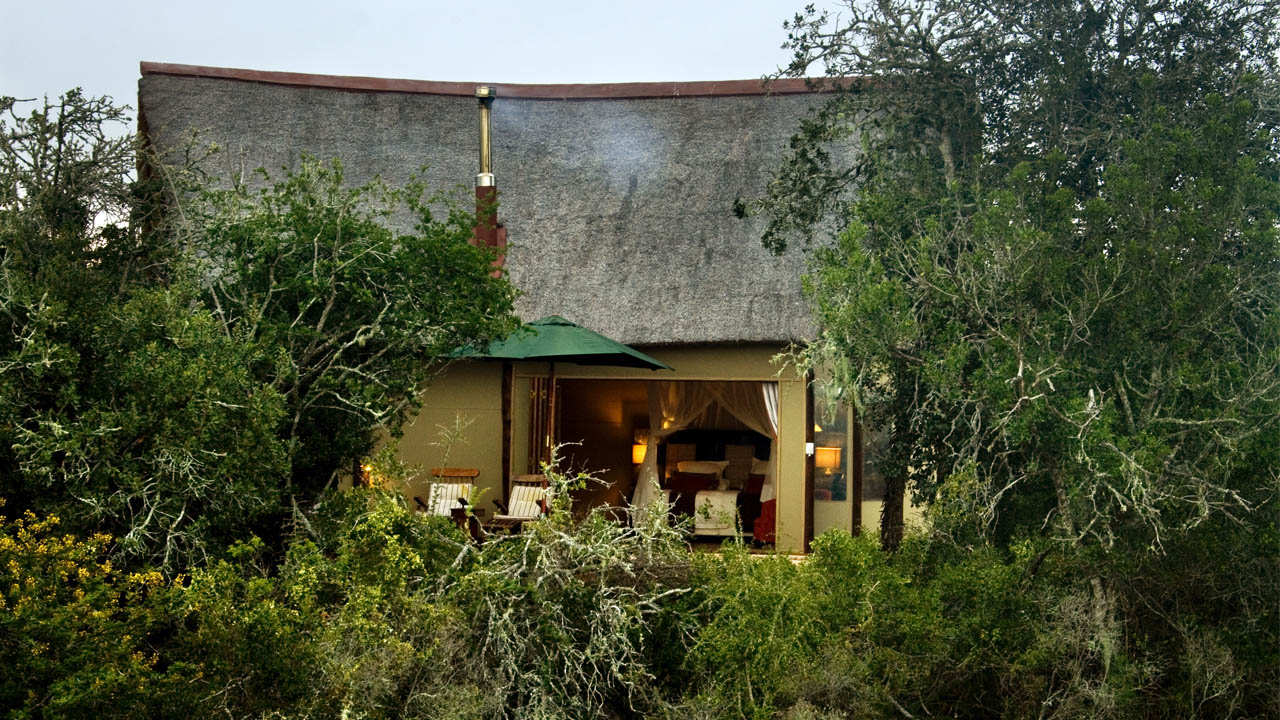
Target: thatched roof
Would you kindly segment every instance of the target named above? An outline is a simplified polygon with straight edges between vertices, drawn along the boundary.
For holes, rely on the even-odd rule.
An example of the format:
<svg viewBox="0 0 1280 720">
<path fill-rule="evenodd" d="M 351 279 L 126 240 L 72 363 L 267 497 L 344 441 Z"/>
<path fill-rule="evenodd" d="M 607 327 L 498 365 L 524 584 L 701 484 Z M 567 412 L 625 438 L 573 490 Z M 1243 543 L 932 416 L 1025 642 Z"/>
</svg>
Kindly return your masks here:
<svg viewBox="0 0 1280 720">
<path fill-rule="evenodd" d="M 734 199 L 759 193 L 806 111 L 820 99 L 797 81 L 779 81 L 766 93 L 758 80 L 714 83 L 651 83 L 543 86 L 498 84 L 493 110 L 493 165 L 500 193 L 500 216 L 512 242 L 506 261 L 513 282 L 524 292 L 517 309 L 526 320 L 555 313 L 626 343 L 641 345 L 732 342 L 784 342 L 808 336 L 812 331 L 799 287 L 805 259 L 798 248 L 776 258 L 760 245 L 761 222 L 739 220 L 732 215 Z M 434 187 L 459 187 L 464 198 L 476 173 L 478 140 L 475 83 L 444 83 L 272 73 L 143 63 L 139 92 L 140 122 L 160 151 L 177 147 L 194 130 L 223 148 L 210 169 L 223 173 L 294 165 L 300 153 L 341 158 L 353 182 L 377 175 L 397 183 L 425 164 Z"/>
</svg>

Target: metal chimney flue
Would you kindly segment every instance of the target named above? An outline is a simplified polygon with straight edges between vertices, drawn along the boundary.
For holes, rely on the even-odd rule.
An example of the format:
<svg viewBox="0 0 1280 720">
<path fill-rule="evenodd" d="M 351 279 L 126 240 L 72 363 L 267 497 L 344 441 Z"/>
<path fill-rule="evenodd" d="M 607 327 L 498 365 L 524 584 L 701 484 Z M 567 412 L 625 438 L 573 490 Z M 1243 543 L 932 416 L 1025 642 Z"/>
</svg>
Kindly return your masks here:
<svg viewBox="0 0 1280 720">
<path fill-rule="evenodd" d="M 475 93 L 479 103 L 479 169 L 475 184 L 476 206 L 476 225 L 474 231 L 474 241 L 476 245 L 492 249 L 496 254 L 494 264 L 497 269 L 504 265 L 507 240 L 506 228 L 497 220 L 497 190 L 495 177 L 492 171 L 491 140 L 491 109 L 496 92 L 492 86 L 476 86 Z M 495 276 L 501 275 L 501 270 L 495 270 Z"/>
<path fill-rule="evenodd" d="M 475 91 L 476 96 L 479 102 L 479 136 L 480 140 L 479 151 L 479 172 L 476 177 L 476 187 L 491 187 L 495 185 L 491 161 L 491 106 L 495 95 L 493 87 L 488 86 L 478 86 Z"/>
</svg>

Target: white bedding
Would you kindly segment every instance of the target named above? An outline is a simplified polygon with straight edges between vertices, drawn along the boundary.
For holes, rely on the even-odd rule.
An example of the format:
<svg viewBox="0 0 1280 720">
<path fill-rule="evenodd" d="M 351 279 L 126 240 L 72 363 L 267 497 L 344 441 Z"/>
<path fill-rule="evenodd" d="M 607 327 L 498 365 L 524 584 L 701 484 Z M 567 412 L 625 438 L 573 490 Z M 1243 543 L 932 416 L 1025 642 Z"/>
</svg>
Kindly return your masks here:
<svg viewBox="0 0 1280 720">
<path fill-rule="evenodd" d="M 737 501 L 739 492 L 735 490 L 706 490 L 698 492 L 695 498 L 694 533 L 700 535 L 734 535 L 736 531 Z"/>
</svg>

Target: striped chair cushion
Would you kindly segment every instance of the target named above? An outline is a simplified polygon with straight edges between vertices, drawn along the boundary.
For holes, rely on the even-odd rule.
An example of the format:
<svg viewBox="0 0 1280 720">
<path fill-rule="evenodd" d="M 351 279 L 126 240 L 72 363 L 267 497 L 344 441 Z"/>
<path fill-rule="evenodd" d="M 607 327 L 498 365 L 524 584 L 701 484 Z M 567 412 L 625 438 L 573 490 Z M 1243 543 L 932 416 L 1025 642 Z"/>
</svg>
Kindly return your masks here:
<svg viewBox="0 0 1280 720">
<path fill-rule="evenodd" d="M 536 485 L 513 484 L 508 505 L 508 513 L 497 517 L 507 518 L 534 519 L 541 516 L 542 512 L 539 501 L 545 501 L 547 497 L 547 488 Z"/>
<path fill-rule="evenodd" d="M 470 483 L 434 483 L 429 487 L 427 500 L 428 512 L 434 515 L 450 516 L 453 509 L 462 507 L 469 502 L 474 486 Z"/>
</svg>

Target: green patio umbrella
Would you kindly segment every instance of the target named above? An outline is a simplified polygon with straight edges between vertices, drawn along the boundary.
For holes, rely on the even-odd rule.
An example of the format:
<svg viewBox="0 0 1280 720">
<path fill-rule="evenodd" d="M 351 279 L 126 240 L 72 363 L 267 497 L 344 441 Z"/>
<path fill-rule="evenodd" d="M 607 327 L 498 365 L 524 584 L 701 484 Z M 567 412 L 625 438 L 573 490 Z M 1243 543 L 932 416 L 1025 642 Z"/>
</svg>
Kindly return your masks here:
<svg viewBox="0 0 1280 720">
<path fill-rule="evenodd" d="M 569 362 L 582 365 L 645 368 L 653 370 L 673 368 L 635 349 L 555 315 L 535 320 L 506 338 L 492 342 L 484 352 L 466 354 L 468 356 L 512 360 L 543 360 L 551 362 Z"/>
<path fill-rule="evenodd" d="M 562 317 L 552 315 L 533 321 L 502 340 L 494 341 L 483 351 L 464 350 L 457 353 L 459 357 L 499 359 L 509 362 L 514 360 L 545 361 L 549 362 L 547 409 L 548 422 L 546 436 L 538 450 L 540 458 L 547 458 L 553 441 L 555 410 L 555 362 L 564 362 L 585 365 L 672 370 L 670 366 L 635 349 L 571 322 Z M 504 380 L 503 482 L 505 495 L 509 482 L 507 461 L 510 451 L 510 420 L 506 409 L 510 407 L 511 399 L 505 396 L 512 390 Z"/>
</svg>

